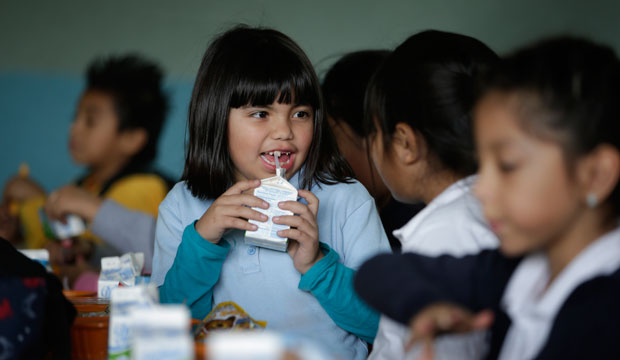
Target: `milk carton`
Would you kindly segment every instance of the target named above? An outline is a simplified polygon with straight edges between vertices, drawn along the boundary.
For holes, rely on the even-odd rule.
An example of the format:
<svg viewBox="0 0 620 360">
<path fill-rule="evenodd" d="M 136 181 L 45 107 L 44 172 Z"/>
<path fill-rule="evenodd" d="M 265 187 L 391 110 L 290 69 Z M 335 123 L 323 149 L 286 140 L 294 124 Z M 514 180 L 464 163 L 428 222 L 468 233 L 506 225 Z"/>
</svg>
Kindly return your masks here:
<svg viewBox="0 0 620 360">
<path fill-rule="evenodd" d="M 289 229 L 289 226 L 273 223 L 272 218 L 275 216 L 294 215 L 291 211 L 280 209 L 278 203 L 284 201 L 296 201 L 298 196 L 297 189 L 284 178 L 285 170 L 280 167 L 278 158 L 281 154 L 275 151 L 276 169 L 276 176 L 261 180 L 261 185 L 254 190 L 254 195 L 266 201 L 269 205 L 269 209 L 252 208 L 268 216 L 266 223 L 249 219 L 249 222 L 258 226 L 258 230 L 245 232 L 245 240 L 246 244 L 253 245 L 280 251 L 286 251 L 289 239 L 278 236 L 277 232 L 281 230 Z"/>
<path fill-rule="evenodd" d="M 132 312 L 142 309 L 149 309 L 154 307 L 159 304 L 158 288 L 153 284 L 130 287 L 119 287 L 112 290 L 110 298 L 110 315 L 108 345 L 108 357 L 111 359 L 130 359 L 131 341 L 130 335 L 132 323 Z"/>
<path fill-rule="evenodd" d="M 137 309 L 132 311 L 130 319 L 130 336 L 132 345 L 131 356 L 133 360 L 188 360 L 194 358 L 194 343 L 189 330 L 190 320 L 190 313 L 187 306 L 179 304 L 168 304 L 164 305 L 157 305 L 149 308 Z"/>
<path fill-rule="evenodd" d="M 126 286 L 135 286 L 141 279 L 140 275 L 144 264 L 144 253 L 126 253 L 120 257 L 116 256 L 112 257 L 105 257 L 101 259 L 101 272 L 98 281 L 98 297 L 109 298 L 112 290 L 120 285 Z"/>
</svg>

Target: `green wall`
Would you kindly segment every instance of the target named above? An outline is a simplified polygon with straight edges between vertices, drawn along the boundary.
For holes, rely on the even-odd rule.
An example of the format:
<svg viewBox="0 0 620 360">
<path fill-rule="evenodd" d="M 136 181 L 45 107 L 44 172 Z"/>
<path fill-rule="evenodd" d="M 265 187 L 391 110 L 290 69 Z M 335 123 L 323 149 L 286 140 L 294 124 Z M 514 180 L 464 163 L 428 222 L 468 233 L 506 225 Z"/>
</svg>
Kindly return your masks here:
<svg viewBox="0 0 620 360">
<path fill-rule="evenodd" d="M 274 27 L 288 34 L 305 49 L 320 74 L 343 53 L 364 48 L 392 48 L 417 31 L 430 28 L 459 32 L 479 38 L 501 54 L 541 37 L 559 33 L 570 33 L 590 37 L 620 49 L 620 1 L 541 1 L 466 0 L 354 1 L 243 0 L 213 1 L 112 0 L 108 1 L 28 1 L 0 0 L 0 184 L 24 161 L 30 163 L 34 175 L 49 189 L 64 183 L 81 171 L 70 163 L 66 149 L 66 134 L 75 102 L 81 90 L 81 75 L 87 63 L 96 55 L 137 51 L 160 62 L 168 74 L 167 87 L 173 95 L 173 111 L 163 136 L 160 166 L 177 176 L 182 168 L 184 124 L 192 80 L 207 42 L 216 34 L 238 23 Z"/>
</svg>

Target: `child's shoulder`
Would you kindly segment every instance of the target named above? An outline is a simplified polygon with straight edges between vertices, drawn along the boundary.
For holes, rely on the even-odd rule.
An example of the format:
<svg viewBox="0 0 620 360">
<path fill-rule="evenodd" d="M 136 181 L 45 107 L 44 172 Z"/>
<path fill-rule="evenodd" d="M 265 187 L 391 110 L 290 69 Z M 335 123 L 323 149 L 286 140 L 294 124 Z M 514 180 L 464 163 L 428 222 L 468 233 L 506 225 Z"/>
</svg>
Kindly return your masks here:
<svg viewBox="0 0 620 360">
<path fill-rule="evenodd" d="M 317 196 L 321 202 L 340 203 L 351 205 L 360 205 L 368 201 L 373 199 L 365 187 L 361 183 L 356 180 L 353 180 L 349 183 L 344 183 L 340 182 L 333 184 L 314 184 L 311 190 L 311 192 Z"/>
<path fill-rule="evenodd" d="M 168 190 L 169 186 L 167 180 L 163 177 L 158 174 L 154 173 L 135 173 L 122 177 L 118 179 L 110 186 L 110 190 L 117 189 L 127 189 L 132 190 L 149 189 L 149 190 L 154 188 Z"/>
<path fill-rule="evenodd" d="M 211 203 L 213 200 L 203 200 L 193 195 L 191 191 L 188 186 L 186 181 L 178 181 L 172 188 L 168 193 L 164 201 L 169 203 L 172 202 L 180 202 L 186 204 L 198 204 Z"/>
</svg>

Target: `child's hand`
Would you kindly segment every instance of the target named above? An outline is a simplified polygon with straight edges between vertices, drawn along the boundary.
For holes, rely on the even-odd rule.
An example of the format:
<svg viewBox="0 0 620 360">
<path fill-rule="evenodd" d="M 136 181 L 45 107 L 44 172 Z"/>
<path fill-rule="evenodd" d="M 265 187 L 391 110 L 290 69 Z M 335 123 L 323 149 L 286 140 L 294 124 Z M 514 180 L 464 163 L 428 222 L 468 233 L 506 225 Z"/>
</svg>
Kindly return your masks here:
<svg viewBox="0 0 620 360">
<path fill-rule="evenodd" d="M 256 220 L 263 222 L 268 220 L 267 216 L 250 208 L 255 207 L 268 209 L 269 204 L 256 196 L 243 193 L 260 186 L 260 180 L 249 180 L 238 182 L 217 198 L 209 208 L 196 223 L 195 227 L 198 233 L 204 238 L 210 242 L 217 244 L 227 229 L 235 228 L 235 229 L 255 231 L 257 226 L 248 222 L 248 219 Z"/>
<path fill-rule="evenodd" d="M 10 179 L 5 186 L 3 196 L 3 202 L 14 201 L 21 202 L 27 200 L 36 196 L 45 195 L 44 189 L 38 184 L 30 178 L 19 175 Z"/>
<path fill-rule="evenodd" d="M 293 261 L 295 267 L 301 274 L 305 274 L 310 268 L 324 256 L 319 247 L 319 236 L 318 225 L 316 217 L 318 211 L 319 201 L 317 197 L 309 191 L 303 190 L 299 190 L 299 196 L 303 198 L 307 201 L 308 205 L 303 204 L 296 201 L 288 201 L 278 204 L 281 209 L 288 210 L 299 216 L 279 216 L 272 219 L 274 223 L 288 225 L 292 228 L 278 231 L 279 236 L 288 238 L 293 241 L 290 242 L 287 250 Z"/>
<path fill-rule="evenodd" d="M 486 329 L 492 324 L 494 319 L 493 314 L 490 310 L 483 310 L 477 314 L 473 314 L 469 311 L 457 305 L 445 303 L 437 303 L 427 307 L 414 316 L 410 323 L 410 329 L 412 333 L 412 337 L 406 347 L 408 351 L 415 343 L 424 343 L 424 348 L 421 359 L 427 359 L 429 360 L 433 358 L 433 342 L 436 337 L 444 333 L 462 333 Z"/>
<path fill-rule="evenodd" d="M 59 220 L 64 222 L 66 214 L 74 214 L 83 218 L 88 222 L 92 221 L 97 213 L 103 201 L 102 199 L 91 193 L 83 189 L 73 185 L 68 185 L 52 192 L 48 197 L 45 206 L 45 210 L 49 218 L 53 220 Z"/>
</svg>

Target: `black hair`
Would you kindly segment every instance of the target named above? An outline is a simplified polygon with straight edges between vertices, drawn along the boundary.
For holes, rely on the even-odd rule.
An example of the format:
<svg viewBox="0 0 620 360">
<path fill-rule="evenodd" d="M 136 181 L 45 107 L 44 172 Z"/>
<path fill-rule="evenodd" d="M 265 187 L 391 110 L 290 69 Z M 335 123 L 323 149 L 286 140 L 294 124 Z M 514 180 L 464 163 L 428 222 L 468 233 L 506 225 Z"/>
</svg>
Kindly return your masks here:
<svg viewBox="0 0 620 360">
<path fill-rule="evenodd" d="M 252 28 L 242 25 L 234 28 L 217 37 L 206 50 L 199 68 L 190 103 L 188 123 L 189 141 L 187 147 L 183 179 L 194 196 L 204 199 L 218 197 L 234 183 L 234 165 L 229 155 L 227 129 L 230 109 L 247 105 L 258 106 L 270 105 L 274 102 L 312 106 L 314 112 L 314 128 L 313 137 L 302 172 L 301 187 L 309 190 L 314 183 L 332 184 L 338 182 L 348 182 L 352 175 L 351 169 L 338 151 L 328 126 L 324 125 L 323 103 L 318 79 L 310 61 L 298 45 L 287 36 L 276 30 L 264 28 Z"/>
<path fill-rule="evenodd" d="M 363 138 L 367 136 L 363 123 L 364 103 L 365 92 L 371 77 L 391 52 L 387 50 L 364 50 L 350 53 L 344 56 L 333 65 L 325 75 L 322 85 L 323 94 L 325 99 L 326 111 L 336 122 L 344 121 L 359 137 Z"/>
<path fill-rule="evenodd" d="M 520 95 L 522 112 L 518 118 L 522 128 L 535 136 L 558 142 L 564 151 L 565 157 L 569 162 L 577 157 L 588 153 L 601 144 L 608 144 L 620 150 L 620 61 L 611 48 L 594 43 L 588 40 L 565 36 L 548 39 L 521 50 L 506 58 L 492 71 L 487 75 L 484 84 L 484 92 L 497 91 Z M 610 197 L 615 213 L 620 212 L 620 191 L 618 183 Z"/>
<path fill-rule="evenodd" d="M 411 36 L 390 55 L 373 77 L 366 94 L 366 108 L 365 125 L 369 134 L 373 134 L 376 130 L 375 120 L 383 133 L 384 144 L 387 150 L 397 123 L 405 123 L 422 136 L 437 165 L 463 176 L 475 173 L 477 166 L 474 151 L 472 129 L 472 110 L 478 95 L 480 74 L 497 61 L 498 57 L 492 50 L 480 41 L 468 36 L 440 31 L 429 30 Z"/>
<path fill-rule="evenodd" d="M 94 90 L 101 91 L 111 96 L 114 102 L 115 110 L 119 120 L 118 131 L 142 128 L 147 132 L 147 142 L 141 150 L 131 159 L 130 164 L 150 164 L 156 156 L 158 139 L 167 114 L 169 101 L 162 87 L 162 71 L 158 65 L 138 55 L 130 54 L 130 55 L 99 58 L 92 62 L 87 69 L 87 90 Z"/>
</svg>

